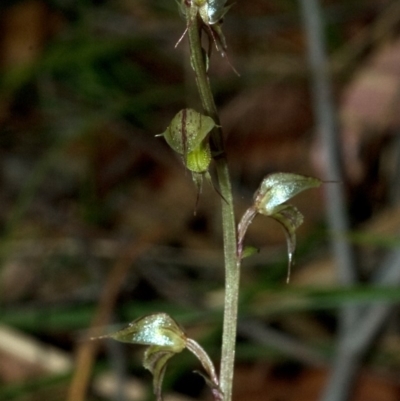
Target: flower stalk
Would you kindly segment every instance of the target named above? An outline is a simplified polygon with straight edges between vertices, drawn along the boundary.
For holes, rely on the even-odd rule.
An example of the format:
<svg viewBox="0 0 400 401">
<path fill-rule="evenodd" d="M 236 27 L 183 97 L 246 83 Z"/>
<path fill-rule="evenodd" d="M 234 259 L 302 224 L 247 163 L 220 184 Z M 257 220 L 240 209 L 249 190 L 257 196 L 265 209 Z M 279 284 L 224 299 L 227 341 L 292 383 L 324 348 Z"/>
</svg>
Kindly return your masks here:
<svg viewBox="0 0 400 401">
<path fill-rule="evenodd" d="M 209 116 L 215 121 L 216 125 L 212 131 L 210 139 L 212 153 L 215 163 L 219 189 L 222 196 L 221 200 L 225 269 L 225 291 L 223 331 L 220 374 L 220 386 L 223 393 L 223 401 L 230 401 L 232 397 L 232 390 L 237 324 L 240 269 L 240 261 L 237 257 L 237 249 L 236 230 L 231 185 L 228 167 L 224 149 L 222 130 L 218 114 L 207 73 L 204 53 L 201 43 L 202 21 L 199 15 L 197 6 L 192 2 L 187 7 L 186 14 L 190 51 L 191 62 L 195 75 L 196 82 L 204 113 Z"/>
</svg>

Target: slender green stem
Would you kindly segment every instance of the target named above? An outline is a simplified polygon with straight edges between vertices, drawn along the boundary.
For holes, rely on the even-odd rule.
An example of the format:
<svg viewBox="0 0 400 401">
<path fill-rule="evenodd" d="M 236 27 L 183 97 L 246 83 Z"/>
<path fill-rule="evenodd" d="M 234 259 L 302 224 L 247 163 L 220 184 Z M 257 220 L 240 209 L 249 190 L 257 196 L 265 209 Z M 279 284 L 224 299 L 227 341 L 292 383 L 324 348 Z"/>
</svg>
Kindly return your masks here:
<svg viewBox="0 0 400 401">
<path fill-rule="evenodd" d="M 201 27 L 197 8 L 193 3 L 186 12 L 192 66 L 195 73 L 196 81 L 204 112 L 215 120 L 217 126 L 211 134 L 211 142 L 216 168 L 219 186 L 222 197 L 222 217 L 225 265 L 225 291 L 224 314 L 220 378 L 221 389 L 224 394 L 224 401 L 231 401 L 234 365 L 237 324 L 240 266 L 240 262 L 237 258 L 237 247 L 236 232 L 231 185 L 227 161 L 225 156 L 222 132 L 216 107 L 210 85 L 206 69 L 204 53 L 201 44 Z"/>
</svg>

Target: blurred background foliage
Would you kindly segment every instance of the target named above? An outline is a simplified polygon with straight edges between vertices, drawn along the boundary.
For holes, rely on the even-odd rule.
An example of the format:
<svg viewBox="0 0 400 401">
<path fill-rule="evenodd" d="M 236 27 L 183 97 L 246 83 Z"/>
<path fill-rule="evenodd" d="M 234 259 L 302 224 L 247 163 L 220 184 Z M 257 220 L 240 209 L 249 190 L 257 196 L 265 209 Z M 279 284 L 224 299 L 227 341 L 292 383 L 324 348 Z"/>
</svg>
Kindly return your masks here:
<svg viewBox="0 0 400 401">
<path fill-rule="evenodd" d="M 20 0 L 2 0 L 0 6 L 0 207 L 1 258 L 0 273 L 0 324 L 28 334 L 28 339 L 57 347 L 71 364 L 61 371 L 31 366 L 40 365 L 41 353 L 32 362 L 12 362 L 14 357 L 3 347 L 0 351 L 0 400 L 65 399 L 75 369 L 84 369 L 71 361 L 89 336 L 86 329 L 130 321 L 143 314 L 158 311 L 170 312 L 218 361 L 223 283 L 223 260 L 218 195 L 206 185 L 195 215 L 196 190 L 181 162 L 155 134 L 163 132 L 177 111 L 186 106 L 199 107 L 186 41 L 174 47 L 185 28 L 174 1 L 148 0 Z M 396 303 L 400 297 L 398 288 L 379 288 L 368 282 L 388 249 L 398 248 L 400 148 L 399 134 L 400 54 L 400 8 L 391 0 L 323 0 L 327 44 L 332 68 L 334 89 L 343 134 L 341 140 L 346 176 L 345 185 L 353 232 L 347 236 L 359 249 L 361 282 L 355 289 L 340 288 L 329 250 L 322 191 L 310 191 L 295 200 L 307 220 L 298 233 L 299 244 L 290 286 L 283 285 L 287 266 L 284 234 L 273 220 L 256 219 L 246 239 L 261 251 L 243 264 L 241 314 L 239 329 L 236 399 L 265 400 L 317 399 L 333 349 L 337 308 L 347 304 Z M 262 178 L 270 172 L 283 171 L 322 176 L 321 146 L 315 138 L 305 41 L 297 0 L 236 1 L 224 23 L 229 59 L 213 52 L 210 73 L 226 138 L 238 218 L 251 201 L 252 195 Z M 150 398 L 150 377 L 140 368 L 140 350 L 99 343 L 89 356 L 91 381 L 85 400 Z M 396 315 L 369 354 L 362 383 L 355 399 L 394 400 L 399 393 L 398 381 L 400 340 Z M 209 399 L 200 379 L 189 373 L 196 364 L 184 354 L 166 372 L 170 390 L 194 398 Z M 133 377 L 146 383 L 138 396 L 124 395 L 118 383 Z M 117 372 L 111 390 L 103 384 L 108 371 Z M 230 64 L 241 73 L 237 78 Z"/>
</svg>

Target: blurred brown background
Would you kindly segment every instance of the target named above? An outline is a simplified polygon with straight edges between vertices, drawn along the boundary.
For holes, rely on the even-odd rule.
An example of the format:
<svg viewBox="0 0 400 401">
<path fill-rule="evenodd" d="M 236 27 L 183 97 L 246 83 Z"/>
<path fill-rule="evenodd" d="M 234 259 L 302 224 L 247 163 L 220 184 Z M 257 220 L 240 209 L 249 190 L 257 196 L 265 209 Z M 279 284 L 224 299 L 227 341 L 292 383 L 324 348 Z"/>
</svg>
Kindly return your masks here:
<svg viewBox="0 0 400 401">
<path fill-rule="evenodd" d="M 126 323 L 148 312 L 169 311 L 208 351 L 217 364 L 219 356 L 223 277 L 220 198 L 211 187 L 205 184 L 195 216 L 196 189 L 179 159 L 156 134 L 163 132 L 176 112 L 187 106 L 200 108 L 185 40 L 174 48 L 185 27 L 174 0 L 0 0 L 0 24 L 0 396 L 0 400 L 151 400 L 151 376 L 140 366 L 142 348 L 112 343 L 87 342 L 90 326 L 104 334 L 108 325 Z M 285 237 L 280 227 L 272 219 L 256 218 L 245 241 L 260 248 L 260 252 L 244 262 L 234 400 L 320 400 L 335 347 L 338 326 L 335 312 L 346 304 L 398 303 L 400 291 L 380 287 L 373 280 L 385 255 L 399 247 L 400 149 L 400 7 L 396 0 L 322 0 L 325 44 L 329 58 L 344 170 L 343 182 L 328 185 L 343 185 L 352 231 L 346 235 L 357 251 L 359 285 L 343 290 L 337 278 L 329 244 L 331 239 L 323 190 L 312 190 L 293 200 L 306 218 L 298 233 L 298 246 L 290 285 L 284 285 L 287 267 Z M 226 140 L 238 219 L 242 214 L 263 177 L 270 172 L 285 171 L 322 177 L 325 170 L 320 141 L 316 135 L 304 23 L 296 0 L 237 0 L 222 25 L 228 42 L 228 60 L 214 51 L 209 68 Z M 392 401 L 399 399 L 400 338 L 398 315 L 395 308 L 367 349 L 351 400 Z M 168 400 L 211 399 L 202 379 L 191 373 L 198 365 L 189 355 L 182 354 L 168 367 L 165 385 Z M 238 78 L 230 64 L 241 73 Z"/>
</svg>

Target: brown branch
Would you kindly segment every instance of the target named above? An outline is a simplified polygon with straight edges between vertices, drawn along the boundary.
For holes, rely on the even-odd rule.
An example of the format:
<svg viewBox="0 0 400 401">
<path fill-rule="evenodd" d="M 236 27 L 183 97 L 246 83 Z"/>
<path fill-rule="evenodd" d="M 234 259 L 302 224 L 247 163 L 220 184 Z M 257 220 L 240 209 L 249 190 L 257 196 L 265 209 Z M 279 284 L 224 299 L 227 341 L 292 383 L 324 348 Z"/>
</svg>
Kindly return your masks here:
<svg viewBox="0 0 400 401">
<path fill-rule="evenodd" d="M 130 243 L 122 247 L 121 255 L 112 268 L 108 276 L 95 314 L 90 325 L 89 333 L 92 333 L 100 327 L 107 324 L 114 308 L 121 287 L 134 261 L 138 259 L 143 253 L 149 249 L 152 245 L 160 236 L 160 232 L 145 234 L 133 243 Z M 68 392 L 67 401 L 85 401 L 92 370 L 100 344 L 99 342 L 86 340 L 77 344 L 76 355 L 76 366 Z"/>
</svg>

